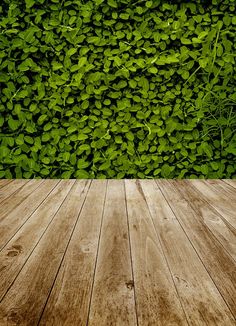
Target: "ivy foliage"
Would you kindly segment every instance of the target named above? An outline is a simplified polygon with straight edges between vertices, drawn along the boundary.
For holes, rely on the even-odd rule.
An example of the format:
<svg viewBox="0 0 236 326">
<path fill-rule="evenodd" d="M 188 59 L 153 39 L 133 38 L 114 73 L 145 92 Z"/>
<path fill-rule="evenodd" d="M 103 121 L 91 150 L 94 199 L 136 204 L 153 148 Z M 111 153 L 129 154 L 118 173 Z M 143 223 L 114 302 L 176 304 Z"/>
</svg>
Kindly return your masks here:
<svg viewBox="0 0 236 326">
<path fill-rule="evenodd" d="M 0 8 L 0 178 L 159 178 L 227 178 L 236 177 L 236 82 L 236 67 L 235 62 L 236 50 L 236 4 L 234 0 L 188 1 L 134 0 L 2 0 Z"/>
</svg>

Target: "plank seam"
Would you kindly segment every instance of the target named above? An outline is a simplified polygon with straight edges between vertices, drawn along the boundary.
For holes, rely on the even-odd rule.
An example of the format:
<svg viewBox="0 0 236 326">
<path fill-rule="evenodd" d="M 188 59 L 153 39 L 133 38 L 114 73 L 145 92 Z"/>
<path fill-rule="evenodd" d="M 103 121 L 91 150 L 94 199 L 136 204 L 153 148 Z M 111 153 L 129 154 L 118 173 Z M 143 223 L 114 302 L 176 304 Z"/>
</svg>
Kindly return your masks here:
<svg viewBox="0 0 236 326">
<path fill-rule="evenodd" d="M 4 249 L 11 240 L 19 231 L 31 217 L 40 206 L 41 206 L 51 193 L 58 185 L 60 181 L 58 179 L 58 181 L 55 186 L 51 189 L 47 196 L 43 199 L 42 200 L 40 203 L 33 211 L 28 217 L 25 221 L 15 232 L 9 239 L 5 244 L 5 245 L 0 248 L 0 252 Z"/>
<path fill-rule="evenodd" d="M 129 248 L 130 253 L 131 267 L 131 271 L 132 277 L 134 284 L 134 288 L 133 286 L 134 292 L 134 300 L 135 306 L 136 322 L 137 326 L 139 326 L 138 315 L 137 308 L 136 291 L 136 286 L 134 280 L 134 270 L 133 266 L 132 251 L 131 247 L 130 230 L 128 215 L 127 200 L 126 188 L 125 185 L 125 181 L 123 181 L 124 192 L 125 196 L 125 204 L 126 212 L 127 222 L 128 230 Z"/>
<path fill-rule="evenodd" d="M 7 183 L 2 185 L 0 182 L 0 189 L 4 188 L 5 186 L 10 184 L 13 180 L 14 179 L 1 179 L 0 181 L 4 180 L 8 180 L 8 182 Z"/>
<path fill-rule="evenodd" d="M 236 179 L 229 179 L 228 180 L 235 181 L 235 186 L 234 186 L 230 183 L 227 182 L 227 180 L 227 179 L 221 179 L 222 183 L 223 182 L 234 189 L 235 191 L 236 189 Z"/>
<path fill-rule="evenodd" d="M 232 224 L 226 220 L 225 219 L 219 211 L 213 206 L 212 205 L 207 199 L 203 198 L 203 193 L 196 188 L 195 186 L 190 183 L 190 187 L 196 192 L 200 195 L 200 199 L 208 205 L 209 205 L 212 210 L 216 215 L 220 217 L 223 223 L 227 226 L 228 223 L 234 230 L 236 230 Z M 234 257 L 231 256 L 231 255 L 221 242 L 216 236 L 205 222 L 200 219 L 201 224 L 203 224 L 217 241 L 223 248 L 231 258 L 235 261 L 236 261 Z M 195 210 L 190 201 L 189 204 L 191 208 L 195 213 L 196 214 Z M 181 189 L 180 192 L 181 194 Z M 186 198 L 185 200 L 187 201 Z M 230 231 L 232 232 L 231 229 Z"/>
<path fill-rule="evenodd" d="M 207 199 L 204 200 L 219 214 L 224 223 L 230 226 L 236 231 L 236 229 L 234 225 L 233 225 L 226 219 L 224 217 L 222 214 L 223 213 L 220 213 L 216 207 L 214 207 L 210 202 L 209 203 Z M 193 185 L 193 186 L 201 195 L 202 196 L 203 196 L 203 192 L 202 194 L 197 187 Z M 229 184 L 225 182 L 226 185 L 230 187 L 233 187 L 234 190 L 236 190 L 234 187 Z M 221 182 L 224 180 L 220 180 Z M 213 189 L 214 191 L 214 186 Z"/>
<path fill-rule="evenodd" d="M 48 302 L 54 286 L 56 281 L 61 267 L 63 263 L 70 243 L 76 227 L 78 223 L 80 216 L 81 212 L 86 201 L 87 195 L 92 183 L 90 179 L 90 183 L 85 196 L 77 217 L 73 227 L 70 235 L 64 252 L 62 256 L 61 261 L 58 268 L 53 281 L 48 295 L 44 305 L 38 321 L 37 324 L 38 326 L 40 323 L 44 312 Z M 69 192 L 70 193 L 73 187 L 74 185 L 75 187 L 76 182 L 75 182 Z M 86 184 L 85 185 L 83 191 L 85 190 Z"/>
<path fill-rule="evenodd" d="M 98 256 L 100 244 L 101 234 L 103 222 L 105 206 L 106 198 L 107 194 L 108 182 L 106 179 L 106 189 L 105 191 L 104 200 L 102 212 L 102 218 L 101 218 L 99 234 L 97 245 L 97 249 L 95 263 L 93 275 L 91 290 L 90 295 L 89 306 L 88 310 L 86 326 L 90 325 L 89 324 L 89 319 L 91 308 L 92 299 L 94 286 L 96 270 L 97 266 Z"/>
<path fill-rule="evenodd" d="M 166 263 L 168 269 L 174 286 L 176 291 L 177 296 L 179 300 L 180 304 L 186 319 L 187 324 L 190 325 L 189 323 L 188 316 L 187 316 L 184 308 L 182 302 L 181 298 L 176 285 L 174 279 L 169 263 L 167 258 L 163 249 L 163 246 L 160 238 L 159 233 L 158 233 L 154 223 L 152 214 L 147 201 L 145 201 L 147 206 L 148 210 L 151 220 L 154 230 L 155 233 L 158 241 L 160 245 L 161 250 Z M 160 190 L 159 186 L 158 188 L 157 186 L 157 190 Z M 142 188 L 142 185 L 141 186 Z"/>
<path fill-rule="evenodd" d="M 56 211 L 54 215 L 53 216 L 45 229 L 35 245 L 32 250 L 29 254 L 24 263 L 17 274 L 14 279 L 11 283 L 4 295 L 2 297 L 0 301 L 0 303 L 2 302 L 12 286 L 13 286 L 17 278 L 21 272 L 24 267 L 31 256 L 33 252 L 43 237 L 50 225 L 54 219 L 54 218 L 59 210 L 66 199 L 68 195 L 70 192 L 70 189 L 69 191 L 68 193 L 62 201 L 59 207 Z M 71 189 L 73 185 L 69 188 Z M 60 182 L 57 184 L 58 185 Z"/>
<path fill-rule="evenodd" d="M 32 193 L 29 193 L 22 201 L 14 206 L 13 205 L 13 209 L 11 206 L 11 210 L 7 213 L 1 216 L 0 217 L 0 222 L 9 214 L 11 213 L 18 208 L 18 206 L 22 204 L 31 194 L 32 196 Z M 41 185 L 45 182 L 41 180 L 41 181 L 33 191 L 33 192 L 37 190 L 40 186 Z M 25 186 L 24 184 L 23 188 Z M 13 196 L 12 194 L 11 196 Z M 2 203 L 1 204 L 2 206 Z"/>
<path fill-rule="evenodd" d="M 26 185 L 28 185 L 26 184 L 30 181 L 28 179 L 25 184 L 24 184 L 20 187 L 17 189 L 11 194 L 7 197 L 2 200 L 2 202 L 0 199 L 0 204 L 4 203 L 4 201 L 8 199 L 16 193 L 22 189 L 20 188 L 22 188 Z M 14 181 L 16 180 L 13 180 L 13 182 L 11 182 L 13 185 Z M 4 185 L 7 186 L 11 183 L 6 184 L 8 185 Z"/>
<path fill-rule="evenodd" d="M 217 285 L 211 276 L 208 270 L 203 261 L 198 253 L 198 252 L 194 245 L 188 236 L 188 235 L 183 226 L 180 220 L 178 219 L 177 214 L 176 215 L 173 208 L 172 210 L 172 206 L 167 199 L 161 187 L 160 186 L 160 191 L 161 191 L 171 210 L 179 223 L 183 231 L 188 239 L 190 243 L 197 255 L 200 260 L 201 261 L 204 268 L 215 286 L 215 287 L 219 294 L 222 298 L 229 310 L 233 318 L 235 318 L 235 317 L 228 304 L 225 300 L 225 299 Z"/>
</svg>

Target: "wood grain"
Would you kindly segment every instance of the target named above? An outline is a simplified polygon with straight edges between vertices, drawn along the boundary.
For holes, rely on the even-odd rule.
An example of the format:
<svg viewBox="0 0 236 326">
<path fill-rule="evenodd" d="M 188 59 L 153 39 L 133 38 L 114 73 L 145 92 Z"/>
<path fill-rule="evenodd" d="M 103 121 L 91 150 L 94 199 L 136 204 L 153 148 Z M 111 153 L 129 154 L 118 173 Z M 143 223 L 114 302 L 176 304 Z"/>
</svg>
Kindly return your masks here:
<svg viewBox="0 0 236 326">
<path fill-rule="evenodd" d="M 230 224 L 226 223 L 222 217 L 208 202 L 211 197 L 212 190 L 208 188 L 208 184 L 205 185 L 205 181 L 202 182 L 204 191 L 204 194 L 200 192 L 200 195 L 192 185 L 198 186 L 198 182 L 197 184 L 193 179 L 191 183 L 186 180 L 182 180 L 182 181 L 178 183 L 178 188 L 181 192 L 183 196 L 190 204 L 192 208 L 198 216 L 204 226 L 205 226 L 213 233 L 216 238 L 223 246 L 236 262 L 236 231 Z M 222 200 L 222 206 L 228 207 L 222 198 Z M 219 197 L 216 196 L 214 200 L 219 201 Z M 216 194 L 220 195 L 217 191 Z"/>
<path fill-rule="evenodd" d="M 48 180 L 42 183 L 39 188 L 35 189 L 29 196 L 14 209 L 10 213 L 6 214 L 3 213 L 4 218 L 0 222 L 0 251 L 6 244 L 14 235 L 19 229 L 28 219 L 34 212 L 44 200 L 48 195 L 55 187 L 58 184 L 59 180 Z"/>
<path fill-rule="evenodd" d="M 235 226 L 236 212 L 235 199 L 236 189 L 233 180 L 57 180 L 19 180 L 0 181 L 0 326 L 15 325 L 40 326 L 103 326 L 107 325 L 128 326 L 207 325 L 230 326 L 235 325 L 236 307 L 236 232 Z"/>
<path fill-rule="evenodd" d="M 234 188 L 236 189 L 236 179 L 230 180 L 232 179 L 226 179 L 222 180 L 222 181 L 228 184 Z"/>
<path fill-rule="evenodd" d="M 68 247 L 66 254 L 56 279 L 55 283 L 41 319 L 40 325 L 56 325 L 60 326 L 71 325 L 86 325 L 89 311 L 90 300 L 94 275 L 101 224 L 105 197 L 106 189 L 106 180 L 93 180 L 77 224 Z"/>
<path fill-rule="evenodd" d="M 160 180 L 158 183 L 172 209 L 199 256 L 218 289 L 234 316 L 236 316 L 236 275 L 235 271 L 236 269 L 235 262 L 231 256 L 225 251 L 223 247 L 204 223 L 199 215 L 199 211 L 196 212 L 191 205 L 194 201 L 199 200 L 194 197 L 189 201 L 184 197 L 182 188 L 184 188 L 186 183 L 184 180 L 173 181 L 167 180 Z"/>
<path fill-rule="evenodd" d="M 220 180 L 206 180 L 208 181 L 201 180 L 192 180 L 192 183 L 204 197 L 222 216 L 228 223 L 230 229 L 230 225 L 232 225 L 236 231 L 236 190 L 229 185 L 225 183 Z M 236 251 L 235 254 L 236 256 Z"/>
<path fill-rule="evenodd" d="M 12 182 L 5 185 L 4 187 L 0 188 L 0 205 L 6 199 L 16 192 L 17 191 L 22 187 L 28 183 L 28 180 L 19 179 L 15 180 L 14 180 L 13 184 Z"/>
<path fill-rule="evenodd" d="M 74 180 L 70 180 L 68 181 L 61 181 L 58 185 L 49 195 L 40 207 L 36 210 L 22 227 L 3 249 L 0 253 L 0 300 L 1 300 L 11 285 L 35 247 L 45 231 L 45 230 L 51 221 L 63 202 L 74 182 Z"/>
<path fill-rule="evenodd" d="M 235 325 L 233 317 L 230 311 L 212 280 L 188 239 L 186 235 L 161 192 L 157 187 L 155 181 L 150 180 L 141 180 L 141 185 L 151 213 L 156 230 L 160 238 L 163 250 L 166 257 L 179 295 L 188 321 L 189 325 Z"/>
<path fill-rule="evenodd" d="M 43 180 L 31 180 L 28 182 L 16 192 L 9 197 L 4 200 L 1 205 L 0 218 L 0 223 L 4 218 L 4 217 L 8 216 L 11 211 L 15 208 L 21 203 L 42 184 Z"/>
<path fill-rule="evenodd" d="M 57 212 L 53 220 L 22 270 L 19 276 L 0 304 L 0 322 L 6 322 L 10 325 L 16 323 L 22 325 L 37 325 L 42 311 L 45 304 L 57 272 L 71 234 L 79 213 L 84 201 L 87 191 L 85 188 L 86 184 L 88 189 L 90 181 L 81 181 L 75 183 L 69 193 L 59 210 Z M 67 193 L 66 188 L 64 193 Z"/>
<path fill-rule="evenodd" d="M 138 321 L 139 325 L 187 325 L 184 313 L 172 279 L 161 247 L 155 231 L 142 189 L 138 180 L 125 180 L 129 226 L 131 243 L 131 247 L 134 275 L 134 283 L 136 296 Z"/>
<path fill-rule="evenodd" d="M 0 182 L 0 187 L 2 188 L 6 185 L 13 181 L 14 180 L 8 179 L 1 179 Z"/>
<path fill-rule="evenodd" d="M 129 241 L 124 185 L 124 181 L 109 180 L 104 211 L 103 223 L 97 263 L 89 318 L 89 325 L 99 326 L 114 325 L 126 326 L 133 325 L 137 325 L 135 307 L 134 291 L 130 252 Z"/>
</svg>

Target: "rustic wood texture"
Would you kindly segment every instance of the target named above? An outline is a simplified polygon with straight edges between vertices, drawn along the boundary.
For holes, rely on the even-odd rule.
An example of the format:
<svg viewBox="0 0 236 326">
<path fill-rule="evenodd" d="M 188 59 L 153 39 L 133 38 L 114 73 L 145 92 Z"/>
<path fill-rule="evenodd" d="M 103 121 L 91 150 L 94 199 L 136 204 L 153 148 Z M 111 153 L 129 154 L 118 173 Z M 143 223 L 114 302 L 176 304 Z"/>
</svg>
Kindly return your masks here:
<svg viewBox="0 0 236 326">
<path fill-rule="evenodd" d="M 232 313 L 236 316 L 236 265 L 233 259 L 224 248 L 211 231 L 206 224 L 204 220 L 203 214 L 199 205 L 199 198 L 195 192 L 195 196 L 186 193 L 186 186 L 191 183 L 186 180 L 162 180 L 157 182 L 162 190 L 173 211 L 177 217 L 182 227 L 185 231 L 212 279 L 215 283 L 221 294 L 228 305 Z M 212 214 L 210 214 L 204 218 L 211 221 Z"/>
<path fill-rule="evenodd" d="M 97 326 L 114 325 L 121 326 L 210 325 L 227 326 L 236 325 L 236 180 L 156 180 L 0 180 L 0 326 L 14 325 Z"/>
<path fill-rule="evenodd" d="M 204 325 L 205 323 L 209 325 L 235 325 L 231 314 L 228 308 L 214 283 L 207 272 L 202 262 L 189 241 L 187 236 L 178 221 L 165 198 L 161 192 L 156 186 L 155 181 L 140 181 L 151 213 L 155 227 L 160 238 L 163 249 L 171 271 L 175 284 L 183 305 L 188 321 L 190 325 Z"/>
<path fill-rule="evenodd" d="M 58 183 L 58 180 L 48 180 L 47 182 L 43 182 L 40 187 L 39 187 L 24 200 L 14 209 L 11 210 L 10 213 L 6 214 L 4 208 L 1 212 L 1 217 L 0 221 L 1 225 L 0 230 L 0 251 L 28 219 L 45 199 Z"/>
<path fill-rule="evenodd" d="M 31 180 L 27 183 L 17 191 L 9 197 L 4 200 L 1 204 L 0 219 L 0 221 L 4 219 L 4 217 L 8 216 L 11 211 L 20 204 L 32 193 L 42 184 L 43 180 Z"/>
<path fill-rule="evenodd" d="M 18 179 L 16 180 L 13 181 L 15 182 L 5 183 L 4 187 L 1 187 L 0 190 L 0 203 L 1 203 L 17 191 L 22 187 L 26 185 L 29 181 L 27 180 Z"/>
<path fill-rule="evenodd" d="M 236 188 L 236 179 L 233 180 L 229 179 L 226 179 L 222 180 L 222 181 L 230 185 L 234 188 Z"/>
<path fill-rule="evenodd" d="M 228 225 L 231 224 L 236 231 L 236 221 L 235 216 L 236 208 L 235 193 L 235 189 L 226 183 L 215 180 L 208 180 L 207 182 L 202 180 L 192 180 L 192 185 L 196 187 L 208 203 L 218 211 L 227 223 Z"/>
<path fill-rule="evenodd" d="M 129 242 L 129 238 L 126 209 L 124 185 L 122 181 L 109 180 L 108 184 L 101 235 L 93 289 L 90 313 L 89 316 L 89 324 L 94 326 L 99 325 L 136 325 L 136 319 L 133 282 Z"/>
<path fill-rule="evenodd" d="M 13 181 L 14 180 L 8 179 L 1 179 L 0 182 L 0 188 L 4 187 L 4 186 Z"/>
<path fill-rule="evenodd" d="M 0 305 L 0 311 L 1 321 L 14 322 L 23 325 L 34 325 L 38 323 L 43 308 L 46 301 L 55 278 L 72 231 L 77 219 L 87 192 L 83 191 L 85 186 L 84 182 L 75 184 L 73 186 L 60 207 L 39 243 L 23 267 L 18 277 L 7 293 L 4 297 Z"/>
<path fill-rule="evenodd" d="M 47 304 L 43 313 L 40 325 L 86 325 L 89 312 L 90 301 L 94 276 L 102 218 L 106 191 L 106 181 L 102 181 L 94 180 L 90 188 L 88 194 L 77 224 L 68 247 L 65 257 L 60 269 Z"/>
</svg>

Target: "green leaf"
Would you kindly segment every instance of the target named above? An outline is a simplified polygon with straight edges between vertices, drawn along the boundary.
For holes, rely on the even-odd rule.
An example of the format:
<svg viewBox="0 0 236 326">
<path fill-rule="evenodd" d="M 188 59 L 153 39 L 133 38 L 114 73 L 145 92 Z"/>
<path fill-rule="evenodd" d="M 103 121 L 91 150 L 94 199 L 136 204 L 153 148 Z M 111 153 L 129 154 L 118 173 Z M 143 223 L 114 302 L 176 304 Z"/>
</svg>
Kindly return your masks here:
<svg viewBox="0 0 236 326">
<path fill-rule="evenodd" d="M 8 147 L 1 145 L 0 148 L 0 158 L 4 158 L 8 156 L 10 153 L 10 149 Z"/>
<path fill-rule="evenodd" d="M 70 126 L 67 130 L 69 134 L 73 133 L 73 132 L 77 131 L 77 127 L 75 126 Z"/>
<path fill-rule="evenodd" d="M 146 1 L 145 5 L 146 5 L 147 8 L 151 8 L 153 4 L 153 1 Z"/>
<path fill-rule="evenodd" d="M 82 169 L 87 168 L 90 164 L 91 163 L 87 162 L 83 159 L 79 159 L 77 163 L 77 167 L 80 169 Z"/>
<path fill-rule="evenodd" d="M 208 62 L 208 58 L 203 58 L 205 59 L 201 59 L 200 58 L 199 63 L 202 68 L 205 68 L 207 66 Z"/>
<path fill-rule="evenodd" d="M 171 167 L 167 164 L 166 163 L 162 166 L 161 171 L 161 173 L 162 177 L 167 178 L 170 176 L 172 168 L 171 170 Z"/>
<path fill-rule="evenodd" d="M 66 52 L 66 56 L 70 57 L 70 56 L 74 55 L 77 51 L 77 49 L 75 48 L 71 48 Z"/>
<path fill-rule="evenodd" d="M 114 0 L 108 0 L 108 4 L 110 7 L 117 8 L 118 6 L 116 1 Z"/>
<path fill-rule="evenodd" d="M 149 70 L 150 73 L 156 74 L 158 71 L 159 70 L 155 67 L 150 67 Z"/>
<path fill-rule="evenodd" d="M 189 72 L 185 70 L 186 71 L 183 71 L 181 75 L 183 79 L 188 79 L 190 75 L 189 76 Z"/>
<path fill-rule="evenodd" d="M 62 173 L 62 179 L 70 179 L 72 174 L 72 171 L 66 171 Z"/>
<path fill-rule="evenodd" d="M 89 145 L 88 144 L 84 144 L 79 146 L 79 150 L 84 151 L 90 150 L 91 149 Z"/>
<path fill-rule="evenodd" d="M 129 82 L 129 86 L 132 88 L 136 88 L 137 84 L 138 83 L 134 80 L 130 80 Z"/>
<path fill-rule="evenodd" d="M 198 34 L 198 39 L 202 39 L 208 35 L 208 31 L 203 31 Z"/>
<path fill-rule="evenodd" d="M 186 38 L 182 37 L 181 38 L 181 43 L 184 44 L 189 45 L 187 44 L 192 44 L 192 41 Z"/>
<path fill-rule="evenodd" d="M 75 174 L 76 178 L 83 179 L 88 179 L 90 177 L 88 172 L 85 170 L 77 170 Z"/>
<path fill-rule="evenodd" d="M 2 127 L 4 123 L 4 117 L 2 116 L 0 116 L 0 127 Z"/>
<path fill-rule="evenodd" d="M 99 166 L 99 171 L 107 170 L 111 165 L 111 163 L 112 162 L 108 161 L 104 163 Z"/>
<path fill-rule="evenodd" d="M 63 68 L 63 67 L 62 63 L 58 62 L 54 62 L 56 61 L 52 62 L 52 67 L 54 71 L 58 70 L 62 68 Z"/>
<path fill-rule="evenodd" d="M 201 171 L 203 174 L 204 175 L 208 175 L 209 169 L 207 164 L 203 164 L 202 166 L 201 164 Z"/>
<path fill-rule="evenodd" d="M 70 153 L 69 152 L 65 152 L 64 154 L 63 152 L 63 158 L 64 162 L 68 162 L 70 158 Z"/>
<path fill-rule="evenodd" d="M 78 68 L 78 69 L 82 68 L 87 62 L 87 57 L 82 57 L 79 59 Z"/>
<path fill-rule="evenodd" d="M 12 118 L 9 118 L 8 122 L 9 128 L 13 131 L 17 130 L 20 125 L 20 122 L 19 121 Z"/>
<path fill-rule="evenodd" d="M 33 6 L 35 3 L 35 1 L 33 0 L 25 0 L 27 10 L 28 9 L 32 7 L 33 7 Z"/>
</svg>

